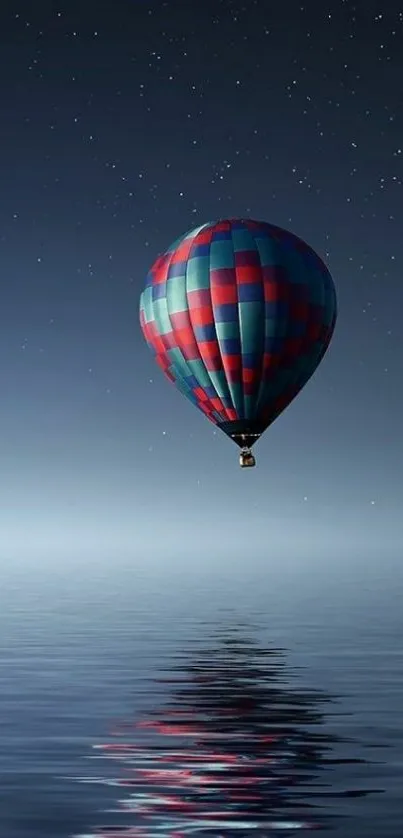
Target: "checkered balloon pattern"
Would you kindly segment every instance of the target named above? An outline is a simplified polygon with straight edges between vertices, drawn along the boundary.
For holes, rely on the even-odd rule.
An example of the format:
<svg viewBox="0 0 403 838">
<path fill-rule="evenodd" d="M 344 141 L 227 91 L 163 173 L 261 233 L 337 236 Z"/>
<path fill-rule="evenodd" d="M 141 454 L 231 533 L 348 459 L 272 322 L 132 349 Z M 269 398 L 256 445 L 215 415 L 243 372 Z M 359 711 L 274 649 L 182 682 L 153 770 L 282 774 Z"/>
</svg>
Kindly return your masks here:
<svg viewBox="0 0 403 838">
<path fill-rule="evenodd" d="M 230 436 L 244 433 L 259 436 L 288 405 L 312 375 L 323 357 L 331 339 L 337 316 L 336 292 L 329 272 L 317 254 L 303 241 L 291 233 L 268 223 L 234 219 L 204 224 L 183 236 L 155 261 L 149 272 L 140 303 L 140 322 L 146 340 L 163 372 L 208 418 Z"/>
</svg>

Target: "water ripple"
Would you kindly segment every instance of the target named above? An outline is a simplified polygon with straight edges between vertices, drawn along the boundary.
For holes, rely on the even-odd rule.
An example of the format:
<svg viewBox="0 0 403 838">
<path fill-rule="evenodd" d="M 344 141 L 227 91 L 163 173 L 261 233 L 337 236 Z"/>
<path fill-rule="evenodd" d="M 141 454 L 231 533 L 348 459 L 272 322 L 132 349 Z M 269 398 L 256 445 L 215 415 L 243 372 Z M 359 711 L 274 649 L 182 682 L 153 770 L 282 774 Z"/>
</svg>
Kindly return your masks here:
<svg viewBox="0 0 403 838">
<path fill-rule="evenodd" d="M 91 759 L 100 766 L 99 773 L 76 778 L 82 783 L 103 784 L 117 788 L 116 804 L 105 813 L 105 823 L 75 838 L 125 838 L 163 836 L 210 835 L 216 838 L 254 834 L 260 836 L 315 830 L 331 830 L 343 816 L 337 803 L 344 798 L 362 797 L 381 790 L 364 786 L 332 787 L 332 772 L 336 767 L 366 765 L 368 760 L 354 755 L 354 740 L 329 732 L 329 718 L 336 722 L 340 714 L 337 699 L 324 690 L 304 688 L 297 680 L 302 672 L 288 663 L 286 650 L 273 646 L 264 649 L 244 627 L 236 625 L 230 628 L 219 627 L 207 641 L 188 644 L 186 651 L 170 655 L 169 661 L 154 682 L 168 689 L 169 695 L 163 706 L 141 718 L 130 719 L 114 727 L 108 742 L 94 744 Z M 106 762 L 115 767 L 110 771 L 102 769 Z"/>
</svg>

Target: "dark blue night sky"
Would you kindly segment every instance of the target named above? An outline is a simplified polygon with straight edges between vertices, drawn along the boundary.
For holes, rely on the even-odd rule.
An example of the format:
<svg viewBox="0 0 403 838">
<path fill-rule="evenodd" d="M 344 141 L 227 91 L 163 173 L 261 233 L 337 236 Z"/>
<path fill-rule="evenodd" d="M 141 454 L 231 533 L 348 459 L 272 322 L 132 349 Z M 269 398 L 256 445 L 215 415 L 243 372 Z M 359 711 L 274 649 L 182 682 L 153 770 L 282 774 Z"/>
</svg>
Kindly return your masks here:
<svg viewBox="0 0 403 838">
<path fill-rule="evenodd" d="M 300 562 L 325 550 L 337 556 L 397 554 L 402 533 L 402 308 L 401 253 L 403 156 L 402 59 L 403 14 L 395 0 L 317 3 L 213 0 L 198 2 L 40 2 L 3 2 L 0 13 L 0 92 L 1 438 L 0 525 L 3 558 L 67 556 L 121 552 L 138 561 L 187 561 L 190 549 L 199 548 L 206 563 L 241 559 L 247 545 L 260 562 L 281 555 Z M 259 468 L 246 473 L 238 469 L 236 448 L 166 382 L 147 349 L 138 324 L 138 302 L 148 268 L 159 253 L 186 230 L 211 219 L 240 215 L 266 220 L 289 229 L 309 242 L 328 264 L 338 291 L 339 317 L 333 342 L 317 374 L 256 447 Z"/>
</svg>

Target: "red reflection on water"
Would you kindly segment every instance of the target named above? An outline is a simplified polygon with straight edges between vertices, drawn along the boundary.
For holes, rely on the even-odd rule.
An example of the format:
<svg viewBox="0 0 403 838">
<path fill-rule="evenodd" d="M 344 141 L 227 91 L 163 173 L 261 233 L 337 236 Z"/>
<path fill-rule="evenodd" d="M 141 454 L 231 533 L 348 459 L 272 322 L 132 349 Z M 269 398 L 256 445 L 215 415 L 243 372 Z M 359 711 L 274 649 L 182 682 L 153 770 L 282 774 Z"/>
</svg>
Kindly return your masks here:
<svg viewBox="0 0 403 838">
<path fill-rule="evenodd" d="M 222 640 L 216 648 L 198 652 L 196 661 L 187 661 L 179 667 L 180 677 L 157 679 L 161 683 L 174 685 L 169 706 L 163 708 L 157 717 L 114 725 L 112 737 L 126 739 L 94 746 L 97 753 L 118 763 L 121 774 L 111 782 L 126 791 L 127 796 L 117 804 L 117 812 L 136 819 L 136 823 L 125 826 L 100 827 L 92 834 L 98 838 L 133 838 L 139 836 L 171 836 L 175 838 L 203 834 L 219 838 L 248 835 L 266 835 L 270 832 L 311 830 L 328 825 L 318 814 L 318 798 L 329 793 L 317 779 L 320 769 L 331 763 L 326 755 L 335 741 L 320 729 L 324 718 L 322 707 L 332 699 L 320 691 L 299 690 L 289 686 L 290 673 L 284 678 L 284 654 L 278 650 L 262 650 L 251 643 L 232 636 Z"/>
</svg>

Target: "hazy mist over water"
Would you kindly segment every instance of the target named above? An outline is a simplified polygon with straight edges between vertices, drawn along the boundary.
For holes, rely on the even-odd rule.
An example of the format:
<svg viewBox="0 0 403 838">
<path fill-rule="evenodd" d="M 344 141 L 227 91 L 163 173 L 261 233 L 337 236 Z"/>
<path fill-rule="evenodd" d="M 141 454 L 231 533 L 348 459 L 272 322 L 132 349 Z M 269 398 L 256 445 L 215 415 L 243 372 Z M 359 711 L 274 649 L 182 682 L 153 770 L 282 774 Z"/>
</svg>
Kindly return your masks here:
<svg viewBox="0 0 403 838">
<path fill-rule="evenodd" d="M 2 563 L 0 595 L 0 838 L 59 838 L 83 836 L 202 834 L 219 836 L 291 834 L 316 827 L 315 834 L 393 838 L 401 836 L 403 820 L 403 727 L 400 714 L 403 703 L 403 575 L 398 561 L 306 559 L 252 562 L 250 556 L 215 563 L 211 552 L 204 564 L 202 555 L 171 563 L 170 559 L 139 564 L 133 559 L 81 557 L 47 559 L 40 569 L 22 559 L 7 569 Z M 163 733 L 173 707 L 196 720 L 197 727 L 178 742 Z M 164 769 L 163 758 L 176 763 L 180 778 L 190 768 L 196 779 L 190 787 L 151 773 Z M 245 771 L 258 778 L 259 800 L 235 800 Z M 114 750 L 117 742 L 135 750 L 126 764 Z M 211 763 L 212 746 L 219 752 L 224 785 Z M 112 760 L 97 759 L 100 745 L 112 745 Z M 266 750 L 256 743 L 266 728 L 271 738 Z M 159 801 L 167 795 L 183 802 L 174 804 Z M 202 753 L 204 768 L 191 766 Z M 113 783 L 116 777 L 131 782 L 124 787 Z M 205 797 L 206 770 L 211 788 Z M 212 745 L 203 744 L 207 729 Z M 153 769 L 144 776 L 144 762 Z"/>
</svg>

